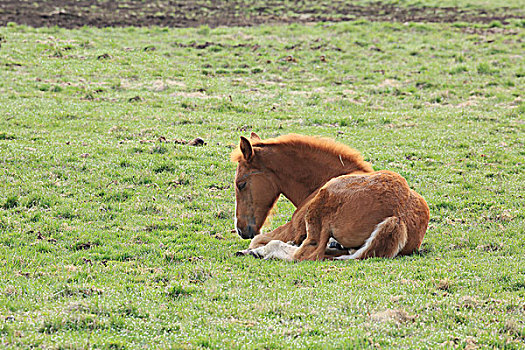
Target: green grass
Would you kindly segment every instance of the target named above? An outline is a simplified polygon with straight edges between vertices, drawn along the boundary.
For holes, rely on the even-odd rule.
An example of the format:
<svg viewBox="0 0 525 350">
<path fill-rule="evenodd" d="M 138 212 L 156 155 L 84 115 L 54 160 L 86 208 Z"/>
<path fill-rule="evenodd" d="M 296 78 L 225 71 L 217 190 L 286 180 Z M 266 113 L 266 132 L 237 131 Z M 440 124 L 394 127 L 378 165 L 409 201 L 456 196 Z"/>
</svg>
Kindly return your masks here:
<svg viewBox="0 0 525 350">
<path fill-rule="evenodd" d="M 350 23 L 208 29 L 33 29 L 21 26 L 0 27 L 0 267 L 0 345 L 9 347 L 84 348 L 350 348 L 395 347 L 422 348 L 479 346 L 515 349 L 525 347 L 524 190 L 525 186 L 523 26 L 518 20 L 504 26 L 457 24 L 400 24 L 359 21 Z M 428 201 L 431 212 L 430 226 L 420 254 L 392 260 L 288 263 L 233 256 L 249 244 L 233 234 L 235 164 L 229 163 L 229 154 L 240 136 L 255 131 L 265 138 L 293 132 L 330 137 L 360 150 L 376 169 L 397 170 Z M 288 221 L 293 211 L 290 203 L 282 199 L 267 230 Z M 377 321 L 377 312 L 400 309 L 410 316 L 404 321 Z M 200 136 L 208 143 L 202 148 L 174 142 Z"/>
</svg>

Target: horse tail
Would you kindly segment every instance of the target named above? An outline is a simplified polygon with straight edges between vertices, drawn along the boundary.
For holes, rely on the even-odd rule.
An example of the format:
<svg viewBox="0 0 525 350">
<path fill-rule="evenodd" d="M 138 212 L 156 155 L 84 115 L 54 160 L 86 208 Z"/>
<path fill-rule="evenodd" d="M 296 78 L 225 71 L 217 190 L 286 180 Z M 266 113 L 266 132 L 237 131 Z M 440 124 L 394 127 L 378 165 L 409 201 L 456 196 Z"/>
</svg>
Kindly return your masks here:
<svg viewBox="0 0 525 350">
<path fill-rule="evenodd" d="M 366 240 L 364 245 L 351 255 L 339 257 L 339 259 L 363 259 L 375 257 L 394 258 L 405 246 L 407 242 L 407 228 L 404 222 L 399 218 L 395 216 L 392 216 L 387 218 L 378 224 L 368 239 Z"/>
</svg>

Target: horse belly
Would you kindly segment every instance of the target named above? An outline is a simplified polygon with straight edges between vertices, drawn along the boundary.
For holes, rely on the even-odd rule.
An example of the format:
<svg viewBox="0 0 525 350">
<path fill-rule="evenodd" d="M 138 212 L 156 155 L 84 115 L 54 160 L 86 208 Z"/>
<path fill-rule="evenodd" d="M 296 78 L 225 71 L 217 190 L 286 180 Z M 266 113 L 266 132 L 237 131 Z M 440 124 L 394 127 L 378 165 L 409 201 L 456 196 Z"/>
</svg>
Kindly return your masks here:
<svg viewBox="0 0 525 350">
<path fill-rule="evenodd" d="M 377 207 L 376 205 L 365 206 L 361 205 L 352 205 L 352 203 L 342 204 L 341 207 L 333 217 L 330 223 L 330 230 L 332 235 L 340 244 L 346 248 L 356 248 L 362 246 L 374 230 L 376 226 L 386 218 L 391 216 L 391 211 L 384 208 Z"/>
</svg>

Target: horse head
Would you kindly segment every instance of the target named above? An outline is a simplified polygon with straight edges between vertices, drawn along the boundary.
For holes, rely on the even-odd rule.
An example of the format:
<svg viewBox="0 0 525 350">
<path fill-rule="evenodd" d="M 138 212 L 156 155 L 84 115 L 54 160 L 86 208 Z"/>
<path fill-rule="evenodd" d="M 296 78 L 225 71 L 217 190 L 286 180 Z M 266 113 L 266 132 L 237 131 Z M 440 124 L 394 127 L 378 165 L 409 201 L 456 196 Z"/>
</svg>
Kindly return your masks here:
<svg viewBox="0 0 525 350">
<path fill-rule="evenodd" d="M 260 230 L 279 196 L 280 191 L 276 183 L 275 175 L 269 170 L 264 165 L 260 149 L 252 144 L 261 140 L 256 134 L 252 133 L 250 140 L 241 136 L 239 149 L 232 154 L 232 160 L 238 162 L 235 180 L 235 193 L 236 197 L 235 224 L 236 230 L 240 237 L 244 239 L 250 239 L 260 233 Z"/>
</svg>

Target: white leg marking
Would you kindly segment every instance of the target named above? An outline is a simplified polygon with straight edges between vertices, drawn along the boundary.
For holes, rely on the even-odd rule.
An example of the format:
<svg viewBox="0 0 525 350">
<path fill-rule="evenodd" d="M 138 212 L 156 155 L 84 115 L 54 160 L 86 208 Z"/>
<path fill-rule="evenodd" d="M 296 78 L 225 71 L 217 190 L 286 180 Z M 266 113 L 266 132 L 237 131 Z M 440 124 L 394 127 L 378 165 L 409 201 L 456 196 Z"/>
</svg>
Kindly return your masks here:
<svg viewBox="0 0 525 350">
<path fill-rule="evenodd" d="M 350 255 L 345 255 L 339 256 L 334 258 L 334 260 L 351 260 L 355 259 L 355 258 L 354 254 Z"/>
<path fill-rule="evenodd" d="M 266 260 L 269 259 L 275 259 L 289 261 L 293 261 L 294 252 L 299 248 L 297 247 L 278 240 L 272 240 L 267 245 L 251 250 L 255 255 L 260 257 Z"/>
</svg>

